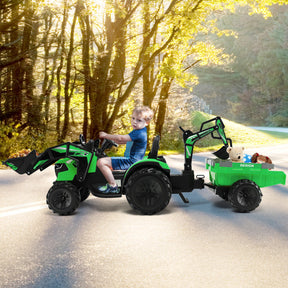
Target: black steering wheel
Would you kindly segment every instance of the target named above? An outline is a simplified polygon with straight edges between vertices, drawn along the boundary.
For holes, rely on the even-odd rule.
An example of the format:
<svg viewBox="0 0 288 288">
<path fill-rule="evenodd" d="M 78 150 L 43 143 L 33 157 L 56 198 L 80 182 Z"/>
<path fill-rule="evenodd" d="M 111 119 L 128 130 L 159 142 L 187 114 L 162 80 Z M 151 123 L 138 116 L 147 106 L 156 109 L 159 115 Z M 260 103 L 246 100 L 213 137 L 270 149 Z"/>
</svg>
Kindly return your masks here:
<svg viewBox="0 0 288 288">
<path fill-rule="evenodd" d="M 118 147 L 118 144 L 112 140 L 108 140 L 110 141 L 112 146 Z"/>
<path fill-rule="evenodd" d="M 104 151 L 111 148 L 113 146 L 118 147 L 118 144 L 113 141 L 106 138 L 105 137 L 100 148 L 98 148 L 95 150 L 97 153 L 99 157 L 105 157 L 106 155 Z M 98 144 L 100 143 L 100 139 L 98 139 L 96 140 Z"/>
<path fill-rule="evenodd" d="M 105 138 L 103 139 L 105 140 L 103 140 L 101 148 L 103 151 L 112 147 L 113 146 L 118 147 L 118 144 L 112 140 Z"/>
</svg>

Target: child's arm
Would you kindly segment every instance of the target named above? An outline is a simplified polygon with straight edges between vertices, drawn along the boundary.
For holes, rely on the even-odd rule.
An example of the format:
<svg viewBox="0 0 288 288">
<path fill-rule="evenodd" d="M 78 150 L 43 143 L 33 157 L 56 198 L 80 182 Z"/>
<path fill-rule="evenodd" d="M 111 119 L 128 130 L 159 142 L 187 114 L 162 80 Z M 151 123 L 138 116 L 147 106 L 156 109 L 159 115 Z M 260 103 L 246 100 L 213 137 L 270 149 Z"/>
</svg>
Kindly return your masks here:
<svg viewBox="0 0 288 288">
<path fill-rule="evenodd" d="M 105 138 L 113 141 L 117 143 L 118 144 L 126 144 L 127 142 L 132 141 L 129 135 L 128 134 L 126 135 L 117 135 L 109 134 L 105 132 L 100 132 L 99 134 L 99 138 Z"/>
</svg>

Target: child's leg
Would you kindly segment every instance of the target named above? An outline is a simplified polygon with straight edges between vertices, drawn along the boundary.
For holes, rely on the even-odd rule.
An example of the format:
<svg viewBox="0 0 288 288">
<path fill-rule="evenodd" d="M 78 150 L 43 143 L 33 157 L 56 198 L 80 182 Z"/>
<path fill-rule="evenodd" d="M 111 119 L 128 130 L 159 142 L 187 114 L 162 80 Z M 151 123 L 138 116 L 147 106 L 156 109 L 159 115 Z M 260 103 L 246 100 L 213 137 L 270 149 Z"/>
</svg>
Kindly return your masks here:
<svg viewBox="0 0 288 288">
<path fill-rule="evenodd" d="M 102 158 L 98 159 L 97 164 L 97 166 L 100 170 L 107 181 L 109 185 L 114 186 L 116 186 L 116 184 L 112 171 L 112 167 L 111 158 L 109 157 L 104 157 L 106 158 Z"/>
</svg>

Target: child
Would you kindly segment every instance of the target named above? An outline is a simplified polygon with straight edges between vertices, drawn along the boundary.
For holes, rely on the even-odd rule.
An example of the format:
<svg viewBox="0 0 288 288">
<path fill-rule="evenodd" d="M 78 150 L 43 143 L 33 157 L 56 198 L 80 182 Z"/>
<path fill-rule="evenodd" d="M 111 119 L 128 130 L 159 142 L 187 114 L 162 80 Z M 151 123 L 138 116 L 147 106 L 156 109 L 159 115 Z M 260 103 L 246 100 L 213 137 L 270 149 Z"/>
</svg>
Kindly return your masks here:
<svg viewBox="0 0 288 288">
<path fill-rule="evenodd" d="M 135 162 L 140 160 L 144 157 L 146 149 L 147 143 L 147 131 L 146 127 L 150 122 L 153 116 L 153 112 L 150 108 L 146 106 L 136 107 L 133 111 L 131 120 L 131 124 L 133 129 L 129 134 L 123 135 L 116 135 L 108 134 L 104 132 L 99 132 L 99 138 L 104 138 L 109 139 L 119 144 L 127 144 L 125 152 L 123 157 L 107 157 L 98 159 L 97 166 L 100 170 L 104 176 L 108 183 L 104 186 L 99 187 L 98 190 L 104 193 L 119 193 L 118 188 L 113 175 L 111 169 L 116 170 L 126 170 Z"/>
</svg>

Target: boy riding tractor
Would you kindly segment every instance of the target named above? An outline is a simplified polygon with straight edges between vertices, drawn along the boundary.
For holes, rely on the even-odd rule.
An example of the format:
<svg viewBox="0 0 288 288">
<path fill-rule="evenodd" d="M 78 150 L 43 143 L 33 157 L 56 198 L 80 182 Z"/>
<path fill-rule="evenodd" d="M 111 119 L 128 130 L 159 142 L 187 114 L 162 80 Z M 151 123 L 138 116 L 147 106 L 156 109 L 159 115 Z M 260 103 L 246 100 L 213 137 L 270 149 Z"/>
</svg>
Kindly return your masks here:
<svg viewBox="0 0 288 288">
<path fill-rule="evenodd" d="M 113 198 L 125 195 L 130 206 L 144 214 L 154 214 L 164 209 L 168 204 L 172 194 L 178 194 L 184 202 L 188 202 L 182 193 L 190 192 L 194 189 L 202 189 L 206 186 L 213 189 L 217 195 L 230 202 L 235 209 L 242 212 L 249 212 L 258 207 L 262 198 L 261 187 L 279 184 L 285 184 L 286 176 L 283 171 L 271 171 L 273 165 L 268 167 L 261 164 L 254 164 L 243 168 L 240 163 L 228 164 L 232 161 L 225 160 L 229 156 L 226 151 L 229 143 L 232 147 L 232 141 L 225 136 L 223 120 L 219 117 L 203 122 L 199 131 L 195 133 L 189 130 L 184 130 L 180 127 L 183 133 L 185 156 L 184 169 L 181 174 L 173 174 L 163 156 L 158 156 L 159 142 L 159 135 L 154 138 L 150 153 L 141 160 L 136 162 L 126 170 L 115 170 L 111 172 L 118 183 L 119 193 L 103 193 L 98 187 L 105 185 L 106 179 L 97 167 L 97 161 L 105 156 L 105 150 L 117 145 L 111 140 L 105 139 L 100 148 L 100 140 L 90 140 L 87 144 L 81 134 L 78 142 L 69 142 L 49 148 L 37 157 L 35 150 L 23 157 L 9 159 L 3 163 L 20 174 L 31 174 L 38 170 L 43 170 L 55 163 L 56 180 L 48 192 L 46 198 L 49 209 L 61 215 L 71 214 L 78 208 L 79 204 L 89 196 L 90 192 L 96 197 Z M 195 178 L 192 166 L 193 149 L 196 141 L 210 134 L 215 139 L 222 140 L 224 146 L 219 150 L 213 153 L 218 159 L 209 161 L 206 167 L 209 171 L 210 183 L 204 183 L 204 178 L 200 175 Z M 260 180 L 265 177 L 265 181 Z"/>
</svg>

